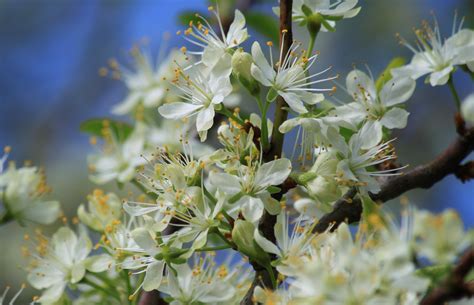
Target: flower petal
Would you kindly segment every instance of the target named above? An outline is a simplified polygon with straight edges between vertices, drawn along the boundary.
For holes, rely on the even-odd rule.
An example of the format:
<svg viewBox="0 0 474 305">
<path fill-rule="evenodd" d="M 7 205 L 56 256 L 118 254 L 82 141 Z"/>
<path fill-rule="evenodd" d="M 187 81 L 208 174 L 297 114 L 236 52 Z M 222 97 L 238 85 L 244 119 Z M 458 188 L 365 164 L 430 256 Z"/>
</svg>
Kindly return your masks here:
<svg viewBox="0 0 474 305">
<path fill-rule="evenodd" d="M 405 128 L 407 124 L 407 121 L 409 114 L 407 111 L 401 108 L 396 107 L 391 109 L 386 113 L 385 114 L 380 121 L 381 124 L 386 127 L 390 129 L 399 128 L 397 129 Z"/>
<path fill-rule="evenodd" d="M 180 119 L 188 116 L 202 107 L 202 105 L 194 105 L 189 103 L 179 102 L 174 102 L 176 103 L 165 104 L 158 108 L 159 113 L 164 117 L 168 119 Z"/>
</svg>

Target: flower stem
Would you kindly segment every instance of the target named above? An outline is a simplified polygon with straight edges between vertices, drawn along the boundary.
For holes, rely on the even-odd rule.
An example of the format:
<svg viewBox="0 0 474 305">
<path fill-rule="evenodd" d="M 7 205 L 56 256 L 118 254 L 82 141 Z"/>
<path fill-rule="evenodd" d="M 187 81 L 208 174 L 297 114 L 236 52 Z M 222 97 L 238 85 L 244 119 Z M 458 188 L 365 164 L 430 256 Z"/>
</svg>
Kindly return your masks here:
<svg viewBox="0 0 474 305">
<path fill-rule="evenodd" d="M 212 231 L 217 235 L 231 248 L 236 249 L 236 248 L 235 244 L 227 239 L 219 230 L 220 229 L 215 229 L 217 230 Z"/>
<path fill-rule="evenodd" d="M 205 247 L 198 249 L 194 250 L 197 252 L 213 251 L 217 251 L 222 250 L 229 249 L 233 248 L 229 245 L 220 245 L 222 246 L 209 247 Z"/>
<path fill-rule="evenodd" d="M 87 276 L 83 278 L 81 282 L 95 289 L 104 293 L 105 295 L 114 297 L 116 299 L 120 302 L 121 300 L 116 291 L 113 291 L 113 293 L 108 289 L 98 284 L 91 280 L 87 277 Z"/>
<path fill-rule="evenodd" d="M 453 96 L 456 104 L 457 110 L 460 111 L 461 106 L 461 102 L 458 94 L 455 88 L 453 80 L 453 76 L 451 75 L 448 81 L 448 85 Z"/>
<path fill-rule="evenodd" d="M 310 38 L 308 47 L 307 56 L 308 58 L 311 57 L 312 51 L 313 53 L 314 46 L 318 32 L 317 32 L 313 34 L 310 34 Z"/>
<path fill-rule="evenodd" d="M 262 150 L 265 151 L 267 150 L 269 145 L 268 138 L 267 114 L 269 104 L 266 100 L 265 103 L 263 103 L 259 94 L 256 98 L 259 109 L 261 113 L 261 132 L 260 141 L 262 145 Z"/>
</svg>

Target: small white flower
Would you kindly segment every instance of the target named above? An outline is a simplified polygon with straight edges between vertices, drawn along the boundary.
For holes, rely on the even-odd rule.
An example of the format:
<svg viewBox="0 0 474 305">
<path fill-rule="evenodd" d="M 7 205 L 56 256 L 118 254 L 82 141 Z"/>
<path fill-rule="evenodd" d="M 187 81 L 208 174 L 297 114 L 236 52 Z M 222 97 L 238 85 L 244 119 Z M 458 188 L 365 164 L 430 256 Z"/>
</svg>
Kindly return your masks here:
<svg viewBox="0 0 474 305">
<path fill-rule="evenodd" d="M 276 244 L 270 241 L 260 234 L 258 229 L 255 230 L 254 235 L 254 239 L 261 248 L 267 252 L 276 255 L 280 261 L 277 266 L 278 271 L 286 275 L 290 275 L 285 267 L 285 261 L 290 257 L 298 257 L 306 253 L 310 245 L 312 239 L 315 235 L 312 234 L 310 226 L 302 227 L 300 218 L 290 231 L 289 224 L 289 215 L 282 211 L 277 217 L 277 221 L 274 227 L 274 233 L 276 240 Z"/>
<path fill-rule="evenodd" d="M 243 216 L 248 220 L 252 222 L 258 221 L 263 214 L 264 207 L 270 214 L 278 214 L 280 210 L 280 203 L 272 197 L 268 189 L 271 186 L 275 186 L 279 185 L 285 181 L 291 171 L 291 162 L 287 159 L 282 158 L 261 165 L 247 166 L 241 166 L 237 172 L 238 176 L 224 173 L 211 172 L 209 176 L 210 183 L 226 194 L 230 196 L 229 200 L 236 201 L 229 203 L 231 207 L 230 213 L 241 211 Z"/>
<path fill-rule="evenodd" d="M 465 98 L 462 104 L 461 108 L 461 112 L 462 116 L 466 122 L 472 125 L 474 125 L 474 94 L 471 94 Z"/>
<path fill-rule="evenodd" d="M 237 292 L 233 284 L 232 278 L 236 276 L 237 268 L 233 271 L 229 273 L 227 265 L 218 266 L 214 261 L 214 257 L 210 256 L 204 257 L 196 257 L 195 263 L 192 269 L 187 263 L 173 266 L 174 272 L 168 272 L 167 281 L 160 288 L 161 291 L 169 295 L 173 300 L 170 304 L 175 305 L 204 304 L 210 304 L 214 305 L 221 304 L 236 304 L 230 301 Z"/>
<path fill-rule="evenodd" d="M 296 22 L 300 22 L 306 19 L 312 15 L 320 17 L 316 20 L 320 21 L 322 26 L 322 31 L 334 31 L 336 20 L 351 18 L 356 16 L 359 12 L 361 8 L 360 7 L 354 8 L 357 4 L 358 0 L 338 0 L 334 1 L 328 0 L 295 0 L 293 6 L 293 20 Z M 311 13 L 308 17 L 307 13 L 309 13 L 308 8 Z"/>
<path fill-rule="evenodd" d="M 95 183 L 104 184 L 113 180 L 123 183 L 130 181 L 135 175 L 138 167 L 146 163 L 145 159 L 141 156 L 145 149 L 145 125 L 138 124 L 126 140 L 122 143 L 118 143 L 113 139 L 111 139 L 105 144 L 104 151 L 98 154 L 89 156 L 88 160 L 92 173 L 89 178 Z"/>
<path fill-rule="evenodd" d="M 416 249 L 420 255 L 426 257 L 435 264 L 448 264 L 453 262 L 461 252 L 474 243 L 474 235 L 472 230 L 467 232 L 464 231 L 463 224 L 457 213 L 452 210 L 447 210 L 439 215 L 434 215 L 425 211 L 415 211 L 414 222 L 414 236 Z"/>
<path fill-rule="evenodd" d="M 88 195 L 88 212 L 83 204 L 79 206 L 77 214 L 82 223 L 97 231 L 104 231 L 107 225 L 120 218 L 121 215 L 122 203 L 118 196 L 113 193 L 104 194 L 103 190 L 95 189 L 92 194 Z"/>
<path fill-rule="evenodd" d="M 308 112 L 304 104 L 313 105 L 320 102 L 324 99 L 324 95 L 313 92 L 324 92 L 333 91 L 334 88 L 327 89 L 311 88 L 311 85 L 331 80 L 337 78 L 337 76 L 324 79 L 313 80 L 315 77 L 329 70 L 329 68 L 321 72 L 307 76 L 306 74 L 312 66 L 316 60 L 318 55 L 312 55 L 308 58 L 304 53 L 297 55 L 297 51 L 299 47 L 299 43 L 293 43 L 289 49 L 287 54 L 282 54 L 282 50 L 280 50 L 280 56 L 278 64 L 278 68 L 275 72 L 272 56 L 269 63 L 266 59 L 258 42 L 254 42 L 251 51 L 254 62 L 251 66 L 251 73 L 254 78 L 263 85 L 271 88 L 266 100 L 271 102 L 279 95 L 283 97 L 286 102 L 292 110 L 298 113 L 304 113 Z"/>
<path fill-rule="evenodd" d="M 197 15 L 202 21 L 197 22 L 197 25 L 191 22 L 189 28 L 184 32 L 186 40 L 203 49 L 202 51 L 193 51 L 188 53 L 193 54 L 200 55 L 204 64 L 209 68 L 212 69 L 219 63 L 231 60 L 231 56 L 228 51 L 242 44 L 249 36 L 245 27 L 245 17 L 239 10 L 235 10 L 235 16 L 233 21 L 230 25 L 227 33 L 224 32 L 219 12 L 211 8 L 210 10 L 214 13 L 219 25 L 220 34 L 216 33 L 204 17 Z M 227 76 L 231 73 L 230 66 L 226 66 L 225 73 Z"/>
<path fill-rule="evenodd" d="M 139 285 L 146 291 L 150 291 L 159 288 L 163 278 L 163 273 L 166 263 L 163 258 L 159 259 L 155 258 L 160 254 L 163 255 L 163 248 L 164 244 L 157 244 L 156 236 L 151 234 L 149 230 L 140 226 L 131 232 L 132 237 L 136 243 L 136 247 L 120 249 L 132 254 L 134 254 L 125 258 L 121 265 L 123 269 L 139 270 L 137 273 L 145 272 L 145 276 L 143 282 Z"/>
<path fill-rule="evenodd" d="M 438 24 L 435 18 L 433 29 L 427 22 L 423 22 L 423 30 L 414 30 L 417 38 L 416 47 L 414 47 L 405 40 L 401 38 L 401 43 L 409 48 L 414 54 L 410 64 L 399 68 L 392 69 L 391 72 L 395 77 L 402 76 L 407 76 L 416 79 L 424 75 L 429 74 L 427 80 L 432 86 L 445 85 L 449 79 L 456 65 L 460 65 L 467 64 L 471 71 L 474 67 L 474 31 L 469 29 L 462 29 L 462 22 L 457 26 L 455 17 L 451 35 L 448 39 L 443 40 L 441 36 Z"/>
<path fill-rule="evenodd" d="M 177 79 L 176 85 L 183 94 L 182 98 L 186 102 L 177 102 L 163 105 L 159 109 L 160 114 L 167 119 L 187 119 L 196 114 L 196 128 L 203 142 L 207 137 L 207 131 L 212 127 L 216 109 L 219 111 L 224 100 L 232 91 L 232 86 L 228 75 L 218 73 L 216 77 L 211 77 L 213 73 L 197 68 L 200 66 L 194 66 L 190 76 L 184 75 L 184 71 L 178 70 L 179 75 L 176 77 L 183 77 L 183 82 L 181 85 Z M 221 64 L 230 66 L 230 61 Z"/>
<path fill-rule="evenodd" d="M 123 74 L 123 79 L 129 91 L 128 96 L 120 103 L 112 109 L 112 113 L 121 115 L 129 113 L 135 109 L 140 103 L 146 108 L 157 107 L 167 99 L 171 98 L 169 89 L 170 85 L 169 80 L 171 80 L 174 74 L 172 69 L 174 63 L 182 65 L 189 61 L 187 56 L 176 50 L 172 51 L 167 59 L 161 60 L 158 58 L 156 65 L 148 54 L 135 47 L 131 53 L 133 55 L 135 71 L 130 71 L 124 68 L 119 71 Z"/>
<path fill-rule="evenodd" d="M 68 284 L 75 284 L 81 281 L 87 270 L 94 272 L 101 272 L 107 270 L 111 262 L 108 255 L 99 255 L 88 257 L 93 245 L 83 229 L 78 236 L 68 227 L 61 227 L 53 236 L 50 243 L 45 239 L 41 245 L 40 252 L 37 258 L 36 267 L 29 272 L 28 276 L 28 280 L 33 287 L 37 289 L 46 289 L 38 301 L 42 304 L 53 304 L 59 300 Z"/>
<path fill-rule="evenodd" d="M 408 100 L 412 95 L 416 85 L 415 81 L 407 77 L 403 77 L 393 78 L 383 85 L 379 93 L 376 89 L 375 82 L 370 76 L 359 70 L 353 70 L 347 75 L 346 82 L 347 91 L 354 101 L 346 105 L 336 107 L 332 114 L 356 126 L 360 123 L 364 121 L 373 126 L 374 133 L 368 143 L 369 147 L 378 144 L 382 138 L 383 127 L 390 129 L 399 128 L 397 129 L 405 128 L 406 126 L 409 113 L 398 106 Z"/>
<path fill-rule="evenodd" d="M 52 190 L 47 184 L 44 172 L 35 167 L 27 167 L 17 168 L 12 162 L 5 172 L 0 172 L 0 196 L 7 215 L 2 215 L 3 218 L 12 218 L 22 223 L 26 221 L 42 224 L 48 224 L 53 222 L 58 218 L 60 211 L 60 204 L 56 201 L 47 201 L 42 198 Z M 0 161 L 3 165 L 4 156 Z"/>
<path fill-rule="evenodd" d="M 384 170 L 371 170 L 372 167 L 395 158 L 389 146 L 390 142 L 379 144 L 371 147 L 373 138 L 375 134 L 373 125 L 365 124 L 360 131 L 352 136 L 347 146 L 338 148 L 339 150 L 338 156 L 340 160 L 337 166 L 337 172 L 339 183 L 343 185 L 352 186 L 358 186 L 362 189 L 374 193 L 380 192 L 380 188 L 379 184 L 375 178 L 381 176 L 399 175 L 400 168 Z"/>
</svg>

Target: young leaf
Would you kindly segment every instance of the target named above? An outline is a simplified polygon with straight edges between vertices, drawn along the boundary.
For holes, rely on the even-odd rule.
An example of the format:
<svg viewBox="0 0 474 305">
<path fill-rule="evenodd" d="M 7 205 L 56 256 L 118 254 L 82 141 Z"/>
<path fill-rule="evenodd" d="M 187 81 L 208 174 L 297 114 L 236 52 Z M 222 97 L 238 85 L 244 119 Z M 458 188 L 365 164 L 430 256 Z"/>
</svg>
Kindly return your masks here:
<svg viewBox="0 0 474 305">
<path fill-rule="evenodd" d="M 391 69 L 403 66 L 406 62 L 405 58 L 401 57 L 396 57 L 391 60 L 387 66 L 383 71 L 376 81 L 376 89 L 378 93 L 381 89 L 382 89 L 383 85 L 389 81 L 389 80 L 392 79 Z"/>
<path fill-rule="evenodd" d="M 279 38 L 279 27 L 276 19 L 271 16 L 258 12 L 249 12 L 245 14 L 247 25 L 254 29 L 259 33 L 265 36 L 274 42 L 278 42 Z"/>
<path fill-rule="evenodd" d="M 110 119 L 106 118 L 99 118 L 95 119 L 90 119 L 85 121 L 80 124 L 80 131 L 87 133 L 91 135 L 103 138 L 104 136 L 104 129 L 109 128 L 113 136 L 118 142 L 122 142 L 126 140 L 133 130 L 133 127 L 128 123 Z"/>
</svg>

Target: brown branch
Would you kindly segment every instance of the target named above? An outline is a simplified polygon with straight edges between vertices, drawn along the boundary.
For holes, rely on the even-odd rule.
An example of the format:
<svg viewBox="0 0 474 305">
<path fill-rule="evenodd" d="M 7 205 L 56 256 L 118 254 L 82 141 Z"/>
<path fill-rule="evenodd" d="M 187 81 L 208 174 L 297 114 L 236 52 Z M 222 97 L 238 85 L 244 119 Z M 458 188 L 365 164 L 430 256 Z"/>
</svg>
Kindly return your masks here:
<svg viewBox="0 0 474 305">
<path fill-rule="evenodd" d="M 463 183 L 472 179 L 474 179 L 474 161 L 470 161 L 460 166 L 459 166 L 455 173 L 456 177 L 462 181 Z"/>
<path fill-rule="evenodd" d="M 264 159 L 267 161 L 281 157 L 283 147 L 284 135 L 279 130 L 279 126 L 287 119 L 288 113 L 286 110 L 287 104 L 281 96 L 278 96 L 276 102 L 273 128 L 271 141 L 269 150 L 264 153 Z M 292 32 L 292 0 L 280 0 L 280 43 L 282 55 L 287 53 L 293 41 Z M 272 285 L 268 271 L 254 262 L 252 265 L 256 273 L 251 286 L 242 300 L 240 304 L 245 305 L 254 304 L 253 299 L 253 294 L 256 287 L 261 285 L 269 289 Z M 275 242 L 274 230 L 273 229 L 276 222 L 276 216 L 269 214 L 265 211 L 259 223 L 259 229 L 264 237 L 271 241 Z M 280 200 L 285 193 L 291 188 L 295 186 L 294 180 L 289 179 L 281 187 L 281 191 L 277 194 L 272 195 L 275 199 Z"/>
<path fill-rule="evenodd" d="M 464 280 L 467 275 L 474 266 L 474 250 L 471 248 L 463 255 L 448 278 L 441 284 L 430 291 L 421 301 L 420 305 L 441 305 L 448 301 L 461 299 L 465 297 L 472 297 L 474 294 L 474 282 L 467 282 Z"/>
<path fill-rule="evenodd" d="M 464 132 L 464 135 L 460 135 L 447 149 L 432 161 L 424 165 L 419 166 L 404 174 L 399 176 L 395 176 L 382 183 L 380 192 L 376 194 L 370 194 L 371 198 L 378 203 L 382 203 L 395 198 L 410 190 L 419 188 L 428 189 L 448 175 L 456 173 L 460 164 L 474 149 L 474 128 Z M 356 189 L 352 189 L 337 201 L 333 210 L 329 213 L 323 216 L 315 227 L 314 232 L 320 233 L 325 231 L 330 225 L 334 225 L 333 229 L 337 228 L 340 223 L 345 222 L 351 223 L 359 221 L 362 213 L 362 205 L 360 200 L 355 198 L 356 193 Z"/>
</svg>

